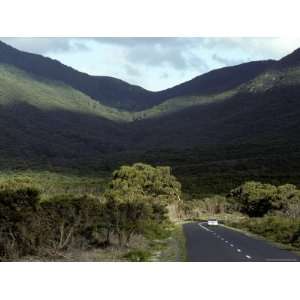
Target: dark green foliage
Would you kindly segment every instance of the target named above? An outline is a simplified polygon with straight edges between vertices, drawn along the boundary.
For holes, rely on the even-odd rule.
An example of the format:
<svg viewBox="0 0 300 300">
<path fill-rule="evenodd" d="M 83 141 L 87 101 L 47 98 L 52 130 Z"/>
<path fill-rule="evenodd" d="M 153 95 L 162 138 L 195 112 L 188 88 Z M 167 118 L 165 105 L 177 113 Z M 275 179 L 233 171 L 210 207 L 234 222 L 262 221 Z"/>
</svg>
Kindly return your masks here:
<svg viewBox="0 0 300 300">
<path fill-rule="evenodd" d="M 112 236 L 117 236 L 120 246 L 129 245 L 133 235 L 144 235 L 148 237 L 157 235 L 168 224 L 167 209 L 167 204 L 178 200 L 180 193 L 180 185 L 170 173 L 170 169 L 166 167 L 155 168 L 149 165 L 136 164 L 131 167 L 123 167 L 114 173 L 113 179 L 106 193 L 106 200 L 100 201 L 98 197 L 84 195 L 76 196 L 69 194 L 44 197 L 41 202 L 40 191 L 34 187 L 28 179 L 20 177 L 13 181 L 3 181 L 0 186 L 0 258 L 4 260 L 19 259 L 28 255 L 38 256 L 57 255 L 71 249 L 84 249 L 99 246 L 109 246 Z"/>
<path fill-rule="evenodd" d="M 269 61 L 249 63 L 210 72 L 169 90 L 151 94 L 162 98 L 157 102 L 149 102 L 133 87 L 116 89 L 115 85 L 124 86 L 117 80 L 110 86 L 110 79 L 92 77 L 78 72 L 51 60 L 39 56 L 26 54 L 1 43 L 0 52 L 1 71 L 0 90 L 0 123 L 2 130 L 0 138 L 0 166 L 22 168 L 35 167 L 48 169 L 54 166 L 110 171 L 126 162 L 114 163 L 122 152 L 131 163 L 138 161 L 147 161 L 143 159 L 132 160 L 136 152 L 155 157 L 154 163 L 161 162 L 160 149 L 166 152 L 177 151 L 176 161 L 170 164 L 165 160 L 160 163 L 176 166 L 177 162 L 186 161 L 191 165 L 202 159 L 185 158 L 190 149 L 198 147 L 203 155 L 224 162 L 231 152 L 233 159 L 264 158 L 265 153 L 273 159 L 279 161 L 288 157 L 289 163 L 293 163 L 291 156 L 296 156 L 299 161 L 300 146 L 298 137 L 299 127 L 299 56 L 297 52 L 287 59 L 289 63 Z M 132 94 L 138 95 L 133 102 L 138 106 L 152 106 L 151 109 L 136 113 L 117 110 L 101 104 L 88 97 L 103 92 L 99 100 L 113 106 L 131 106 L 130 99 Z M 224 176 L 219 179 L 205 179 L 210 186 L 224 191 L 230 184 L 223 188 Z M 234 174 L 230 180 L 238 180 L 240 174 Z M 107 83 L 91 85 L 92 80 Z M 247 172 L 242 180 L 252 179 Z M 224 147 L 234 145 L 234 152 Z M 192 177 L 193 184 L 196 189 L 198 182 Z M 153 106 L 163 100 L 163 104 Z"/>
<path fill-rule="evenodd" d="M 61 250 L 66 249 L 69 247 L 84 247 L 95 241 L 93 234 L 97 231 L 98 225 L 101 221 L 100 219 L 102 208 L 100 201 L 97 198 L 86 196 L 77 197 L 68 195 L 70 196 L 57 196 L 41 203 L 42 213 L 42 224 L 45 231 L 47 231 L 45 242 L 46 246 L 55 250 Z"/>
<path fill-rule="evenodd" d="M 0 189 L 0 259 L 8 259 L 17 258 L 24 255 L 35 254 L 41 237 L 39 229 L 40 223 L 39 212 L 39 191 L 34 187 L 27 183 L 6 182 L 5 184 L 1 184 Z"/>
<path fill-rule="evenodd" d="M 228 198 L 231 199 L 232 204 L 236 210 L 246 214 L 251 217 L 262 217 L 272 209 L 274 208 L 273 204 L 277 191 L 276 187 L 269 184 L 263 184 L 259 182 L 247 182 L 239 187 L 233 190 L 229 193 Z"/>
<path fill-rule="evenodd" d="M 247 214 L 250 218 L 246 218 L 237 222 L 228 222 L 230 226 L 241 228 L 260 235 L 274 241 L 300 248 L 300 192 L 295 185 L 289 184 L 278 186 L 256 182 L 246 182 L 246 183 L 235 189 L 230 192 L 229 197 L 231 204 L 231 208 Z"/>
<path fill-rule="evenodd" d="M 288 184 L 282 185 L 277 187 L 273 185 L 269 184 L 263 184 L 259 182 L 250 181 L 252 182 L 247 182 L 237 188 L 233 189 L 228 195 L 228 199 L 231 204 L 232 208 L 246 214 L 251 217 L 262 217 L 266 214 L 272 212 L 280 211 L 287 214 L 292 214 L 291 210 L 295 209 L 294 216 L 297 217 L 297 212 L 296 207 L 299 211 L 300 199 L 300 192 L 294 185 Z"/>
<path fill-rule="evenodd" d="M 5 260 L 18 259 L 27 255 L 38 255 L 53 254 L 58 251 L 65 250 L 71 247 L 83 248 L 93 243 L 95 239 L 94 234 L 97 230 L 100 219 L 102 207 L 100 202 L 97 198 L 84 196 L 80 197 L 68 196 L 57 196 L 44 202 L 40 202 L 40 192 L 30 184 L 17 182 L 6 182 L 0 186 L 0 258 Z"/>
<path fill-rule="evenodd" d="M 119 216 L 118 221 L 116 225 L 116 230 L 119 240 L 119 244 L 121 247 L 124 243 L 128 245 L 133 234 L 143 234 L 144 230 L 151 219 L 152 215 L 152 208 L 151 204 L 140 201 L 135 201 L 131 202 L 122 202 L 117 204 Z"/>
<path fill-rule="evenodd" d="M 169 238 L 174 228 L 172 223 L 167 219 L 165 214 L 165 220 L 160 222 L 154 221 L 153 220 L 147 223 L 143 231 L 143 235 L 149 240 L 151 241 L 156 240 L 163 240 Z"/>
</svg>

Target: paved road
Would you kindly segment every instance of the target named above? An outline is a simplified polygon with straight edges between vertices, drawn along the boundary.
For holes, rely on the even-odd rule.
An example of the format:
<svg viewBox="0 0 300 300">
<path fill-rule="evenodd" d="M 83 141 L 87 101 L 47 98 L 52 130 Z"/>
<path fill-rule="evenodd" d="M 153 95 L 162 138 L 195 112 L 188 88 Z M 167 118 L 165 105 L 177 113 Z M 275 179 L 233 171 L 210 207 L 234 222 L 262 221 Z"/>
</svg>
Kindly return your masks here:
<svg viewBox="0 0 300 300">
<path fill-rule="evenodd" d="M 265 241 L 250 237 L 237 231 L 231 230 L 222 226 L 208 226 L 207 223 L 191 223 L 183 225 L 187 243 L 187 253 L 188 261 L 195 262 L 226 262 L 255 261 L 293 261 L 291 262 L 300 261 L 300 257 L 288 251 L 282 250 Z"/>
</svg>

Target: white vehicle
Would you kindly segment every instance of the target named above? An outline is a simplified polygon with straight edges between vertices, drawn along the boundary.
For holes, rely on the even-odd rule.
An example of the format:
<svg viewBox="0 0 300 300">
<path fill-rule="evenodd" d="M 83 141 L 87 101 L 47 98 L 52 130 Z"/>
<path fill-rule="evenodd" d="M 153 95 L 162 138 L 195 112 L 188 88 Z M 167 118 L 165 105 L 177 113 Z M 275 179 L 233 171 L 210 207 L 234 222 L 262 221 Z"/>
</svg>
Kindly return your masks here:
<svg viewBox="0 0 300 300">
<path fill-rule="evenodd" d="M 214 226 L 218 225 L 218 220 L 216 219 L 208 219 L 208 222 L 207 222 L 209 226 Z"/>
</svg>

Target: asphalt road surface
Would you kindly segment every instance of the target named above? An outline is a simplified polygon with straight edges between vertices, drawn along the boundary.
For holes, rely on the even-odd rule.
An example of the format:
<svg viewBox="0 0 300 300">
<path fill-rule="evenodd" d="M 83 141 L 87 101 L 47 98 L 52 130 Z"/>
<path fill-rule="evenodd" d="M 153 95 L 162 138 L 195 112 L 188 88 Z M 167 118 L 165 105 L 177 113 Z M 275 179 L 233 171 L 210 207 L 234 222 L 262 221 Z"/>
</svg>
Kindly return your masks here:
<svg viewBox="0 0 300 300">
<path fill-rule="evenodd" d="M 293 253 L 281 249 L 265 241 L 251 237 L 239 232 L 220 226 L 208 226 L 207 223 L 190 223 L 183 226 L 186 238 L 187 246 L 187 257 L 189 262 L 239 262 L 243 261 L 247 262 L 254 261 L 263 262 L 267 261 L 272 262 L 293 262 L 300 261 L 300 257 Z"/>
</svg>

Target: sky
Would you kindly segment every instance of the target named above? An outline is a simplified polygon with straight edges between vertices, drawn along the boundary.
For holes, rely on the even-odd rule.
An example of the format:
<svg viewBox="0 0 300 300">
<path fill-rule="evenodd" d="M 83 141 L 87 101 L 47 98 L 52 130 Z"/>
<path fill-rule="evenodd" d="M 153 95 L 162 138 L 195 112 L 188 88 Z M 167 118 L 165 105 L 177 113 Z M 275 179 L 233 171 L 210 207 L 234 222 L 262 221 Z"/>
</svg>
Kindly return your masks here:
<svg viewBox="0 0 300 300">
<path fill-rule="evenodd" d="M 148 37 L 96 38 L 0 38 L 4 42 L 20 50 L 43 55 L 57 60 L 80 71 L 93 75 L 112 76 L 143 87 L 149 90 L 156 91 L 165 89 L 181 83 L 214 69 L 238 64 L 249 61 L 268 59 L 279 59 L 300 47 L 300 38 L 201 38 L 195 37 L 191 38 L 183 37 L 176 38 Z"/>
</svg>

